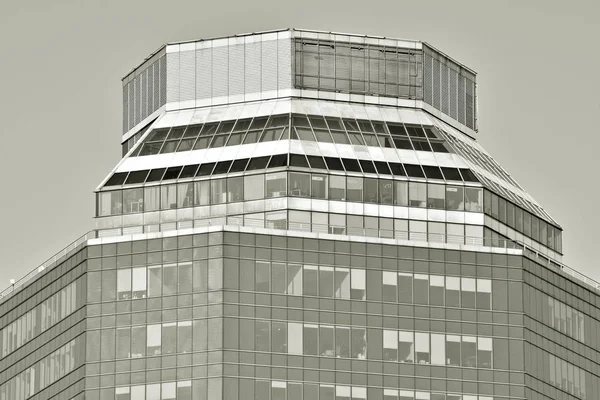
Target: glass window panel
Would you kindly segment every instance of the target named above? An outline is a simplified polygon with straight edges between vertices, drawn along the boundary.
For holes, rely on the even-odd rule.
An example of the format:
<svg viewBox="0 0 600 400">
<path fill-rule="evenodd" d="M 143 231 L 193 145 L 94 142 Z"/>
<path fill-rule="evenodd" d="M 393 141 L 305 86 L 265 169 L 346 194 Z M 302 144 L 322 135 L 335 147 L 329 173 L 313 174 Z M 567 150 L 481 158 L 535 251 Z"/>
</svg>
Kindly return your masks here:
<svg viewBox="0 0 600 400">
<path fill-rule="evenodd" d="M 163 295 L 177 294 L 177 268 L 176 264 L 171 264 L 169 265 L 164 265 L 162 269 L 163 269 Z"/>
<path fill-rule="evenodd" d="M 430 283 L 430 304 L 433 305 L 444 306 L 444 276 L 431 275 L 429 283 Z"/>
<path fill-rule="evenodd" d="M 476 358 L 476 352 L 477 354 L 476 345 L 476 337 L 464 336 L 462 338 L 462 344 L 461 348 L 462 354 L 462 367 L 477 367 Z"/>
<path fill-rule="evenodd" d="M 416 363 L 423 364 L 430 364 L 430 348 L 429 335 L 428 333 L 416 332 L 415 335 L 415 351 Z"/>
<path fill-rule="evenodd" d="M 194 199 L 193 186 L 194 186 L 192 182 L 187 182 L 185 183 L 181 183 L 177 185 L 177 202 L 178 208 L 193 207 L 194 205 Z"/>
<path fill-rule="evenodd" d="M 414 207 L 426 207 L 426 197 L 427 185 L 423 183 L 413 182 L 409 182 L 409 206 Z"/>
<path fill-rule="evenodd" d="M 305 324 L 303 332 L 303 347 L 305 355 L 318 355 L 318 347 L 319 331 L 317 325 L 313 325 Z"/>
<path fill-rule="evenodd" d="M 366 282 L 365 270 L 359 269 L 351 269 L 351 289 L 350 293 L 352 299 L 361 300 L 365 300 Z"/>
<path fill-rule="evenodd" d="M 288 178 L 289 182 L 288 187 L 288 192 L 290 196 L 310 197 L 311 179 L 310 174 L 304 173 L 290 172 Z"/>
<path fill-rule="evenodd" d="M 178 263 L 178 278 L 179 282 L 178 287 L 178 293 L 186 293 L 192 291 L 193 275 L 192 270 L 192 262 L 187 262 L 185 263 Z"/>
<path fill-rule="evenodd" d="M 265 226 L 270 229 L 287 229 L 287 211 L 276 211 L 274 212 L 270 212 L 265 214 L 266 221 Z"/>
<path fill-rule="evenodd" d="M 393 195 L 394 201 L 394 205 L 403 206 L 408 206 L 408 182 L 400 181 L 393 181 L 394 189 Z"/>
<path fill-rule="evenodd" d="M 363 178 L 359 177 L 347 177 L 347 200 L 354 202 L 363 202 Z"/>
<path fill-rule="evenodd" d="M 414 300 L 415 304 L 429 304 L 429 275 L 415 274 L 413 283 L 414 285 Z"/>
<path fill-rule="evenodd" d="M 271 277 L 272 275 L 271 284 L 271 292 L 276 293 L 280 293 L 282 294 L 286 292 L 286 288 L 287 284 L 285 275 L 286 271 L 286 264 L 281 263 L 277 263 L 273 262 L 271 266 Z"/>
<path fill-rule="evenodd" d="M 98 216 L 118 215 L 122 213 L 122 191 L 118 191 L 106 192 L 102 192 L 98 194 Z"/>
<path fill-rule="evenodd" d="M 322 356 L 332 357 L 335 355 L 334 340 L 334 326 L 328 326 L 320 325 L 319 330 L 319 354 Z"/>
<path fill-rule="evenodd" d="M 194 194 L 195 198 L 194 203 L 196 205 L 208 205 L 210 197 L 210 181 L 206 180 L 207 181 L 201 181 L 193 183 L 195 187 Z"/>
<path fill-rule="evenodd" d="M 131 268 L 117 270 L 117 300 L 130 299 L 131 297 L 131 287 L 132 283 L 131 272 Z"/>
<path fill-rule="evenodd" d="M 336 351 L 335 355 L 338 357 L 349 358 L 350 356 L 350 327 L 335 326 L 335 335 L 336 335 L 335 339 Z"/>
<path fill-rule="evenodd" d="M 177 209 L 177 204 L 176 197 L 177 199 L 176 185 L 165 185 L 161 186 L 161 209 L 165 210 L 168 209 Z"/>
<path fill-rule="evenodd" d="M 305 295 L 318 296 L 318 267 L 316 266 L 305 265 L 303 268 L 303 294 Z"/>
<path fill-rule="evenodd" d="M 125 214 L 130 213 L 144 212 L 144 188 L 137 188 L 135 189 L 127 189 L 123 191 L 123 197 L 124 207 L 123 211 Z"/>
<path fill-rule="evenodd" d="M 480 368 L 492 368 L 492 348 L 493 346 L 491 338 L 478 338 L 477 357 L 477 366 Z"/>
<path fill-rule="evenodd" d="M 272 322 L 272 347 L 271 351 L 283 353 L 287 352 L 287 339 L 288 335 L 287 330 L 287 323 L 283 322 Z"/>
<path fill-rule="evenodd" d="M 431 334 L 431 364 L 438 365 L 446 365 L 446 360 L 445 335 L 441 334 Z"/>
<path fill-rule="evenodd" d="M 287 294 L 298 295 L 302 295 L 303 284 L 302 281 L 302 266 L 298 264 L 288 264 L 287 269 Z"/>
<path fill-rule="evenodd" d="M 366 333 L 366 329 L 362 328 L 351 328 L 351 358 L 366 359 L 367 355 L 366 352 L 367 348 Z"/>
<path fill-rule="evenodd" d="M 256 261 L 256 278 L 255 285 L 256 291 L 261 292 L 270 292 L 270 263 L 260 261 Z"/>
<path fill-rule="evenodd" d="M 255 322 L 255 350 L 260 351 L 270 351 L 270 332 L 271 330 L 269 321 L 257 320 Z"/>
<path fill-rule="evenodd" d="M 264 185 L 265 175 L 249 175 L 244 177 L 244 191 L 243 189 L 244 196 L 244 200 L 250 200 L 263 199 L 265 194 L 264 189 Z"/>
<path fill-rule="evenodd" d="M 476 188 L 466 187 L 464 195 L 465 197 L 464 204 L 465 202 L 465 210 L 473 212 L 483 212 L 483 188 Z"/>
<path fill-rule="evenodd" d="M 176 353 L 177 349 L 177 323 L 174 322 L 170 323 L 166 323 L 162 324 L 161 340 L 161 344 L 162 354 L 172 354 Z"/>
<path fill-rule="evenodd" d="M 393 193 L 392 182 L 394 181 L 388 180 L 379 180 L 379 203 L 382 204 L 392 204 L 393 197 Z"/>
<path fill-rule="evenodd" d="M 330 190 L 329 192 L 331 200 L 346 200 L 346 179 L 344 176 L 332 175 L 329 180 L 330 180 Z"/>
<path fill-rule="evenodd" d="M 364 178 L 364 202 L 369 203 L 378 203 L 378 180 L 373 178 Z"/>
<path fill-rule="evenodd" d="M 319 175 L 313 174 L 311 177 L 311 197 L 319 199 L 328 199 L 328 175 Z"/>
<path fill-rule="evenodd" d="M 348 268 L 344 268 L 336 267 L 334 274 L 334 282 L 335 298 L 350 299 L 350 271 Z"/>
<path fill-rule="evenodd" d="M 243 177 L 236 177 L 232 178 L 227 178 L 227 202 L 237 202 L 243 200 L 243 192 L 244 184 Z"/>
<path fill-rule="evenodd" d="M 446 186 L 446 209 L 450 210 L 454 210 L 463 211 L 464 209 L 464 187 L 458 186 Z"/>
<path fill-rule="evenodd" d="M 322 297 L 333 297 L 334 290 L 333 286 L 334 282 L 334 267 L 329 267 L 321 266 L 319 269 L 319 295 Z"/>
<path fill-rule="evenodd" d="M 460 336 L 446 335 L 446 364 L 453 366 L 460 366 L 461 362 L 461 341 Z"/>
<path fill-rule="evenodd" d="M 491 310 L 491 280 L 487 279 L 483 279 L 477 278 L 477 295 L 476 301 L 478 309 Z"/>
<path fill-rule="evenodd" d="M 160 186 L 155 186 L 153 187 L 148 187 L 144 188 L 144 202 L 143 207 L 145 211 L 155 211 L 160 209 Z"/>
<path fill-rule="evenodd" d="M 476 296 L 475 291 L 476 287 L 476 283 L 475 279 L 471 278 L 461 278 L 461 301 L 462 307 L 475 308 L 476 302 Z"/>
<path fill-rule="evenodd" d="M 413 278 L 412 274 L 402 273 L 398 273 L 398 302 L 403 303 L 413 303 Z"/>
<path fill-rule="evenodd" d="M 161 355 L 161 324 L 155 324 L 153 325 L 147 325 L 147 353 L 149 356 L 156 355 Z"/>
<path fill-rule="evenodd" d="M 445 186 L 443 185 L 432 184 L 428 184 L 427 191 L 427 204 L 428 208 L 445 209 Z"/>
<path fill-rule="evenodd" d="M 226 183 L 226 179 L 215 179 L 210 181 L 211 185 L 211 204 L 215 205 L 216 204 L 221 204 L 226 203 L 227 199 Z"/>
<path fill-rule="evenodd" d="M 397 361 L 398 353 L 398 331 L 383 330 L 383 361 Z"/>
<path fill-rule="evenodd" d="M 162 292 L 162 270 L 161 266 L 148 266 L 148 296 L 161 296 Z"/>
<path fill-rule="evenodd" d="M 398 344 L 398 360 L 401 362 L 414 363 L 414 333 L 405 331 L 399 331 L 398 336 L 399 343 Z"/>
<path fill-rule="evenodd" d="M 287 174 L 284 172 L 280 172 L 278 173 L 272 173 L 266 175 L 266 198 L 285 196 L 286 192 Z"/>
<path fill-rule="evenodd" d="M 288 323 L 287 349 L 289 354 L 303 354 L 303 325 L 300 323 Z"/>
</svg>

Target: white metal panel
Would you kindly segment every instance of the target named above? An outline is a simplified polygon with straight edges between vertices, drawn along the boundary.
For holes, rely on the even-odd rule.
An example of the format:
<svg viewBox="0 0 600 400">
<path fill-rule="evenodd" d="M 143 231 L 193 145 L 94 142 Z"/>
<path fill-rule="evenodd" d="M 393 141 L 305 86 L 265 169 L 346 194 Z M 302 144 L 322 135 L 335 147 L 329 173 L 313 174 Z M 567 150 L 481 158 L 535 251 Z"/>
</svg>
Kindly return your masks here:
<svg viewBox="0 0 600 400">
<path fill-rule="evenodd" d="M 410 207 L 412 208 L 409 208 L 409 219 L 422 220 L 426 220 L 427 218 L 427 209 Z"/>
<path fill-rule="evenodd" d="M 460 211 L 447 211 L 446 214 L 446 218 L 447 222 L 452 223 L 464 223 L 464 212 Z"/>
<path fill-rule="evenodd" d="M 167 62 L 167 103 L 179 103 L 180 75 L 179 67 L 180 57 L 180 52 L 172 52 L 166 54 Z"/>
<path fill-rule="evenodd" d="M 313 199 L 311 205 L 311 209 L 312 211 L 321 212 L 328 212 L 329 210 L 329 202 L 326 200 L 317 199 Z"/>
<path fill-rule="evenodd" d="M 407 207 L 400 207 L 396 206 L 395 208 L 394 206 L 394 216 L 395 218 L 406 219 L 409 217 L 409 208 Z"/>
<path fill-rule="evenodd" d="M 179 102 L 190 101 L 195 101 L 196 95 L 196 87 L 195 89 L 196 81 L 196 68 L 195 64 L 196 60 L 196 55 L 194 50 L 189 51 L 181 51 L 179 54 Z M 194 104 L 191 106 L 195 106 L 195 102 Z"/>
<path fill-rule="evenodd" d="M 244 57 L 245 52 L 243 44 L 235 44 L 228 47 L 229 52 L 228 75 L 229 82 L 228 83 L 228 94 L 231 96 L 244 94 L 244 70 L 245 66 Z"/>
<path fill-rule="evenodd" d="M 245 76 L 245 94 L 260 92 L 261 88 L 261 41 L 249 42 L 251 43 L 246 42 L 244 50 L 245 52 L 245 66 L 244 70 Z"/>
<path fill-rule="evenodd" d="M 381 148 L 377 147 L 367 147 L 371 159 L 378 161 L 385 161 L 386 159 L 383 152 Z"/>
<path fill-rule="evenodd" d="M 375 204 L 372 204 L 366 203 L 363 205 L 364 215 L 373 216 L 379 216 L 379 205 Z"/>
<path fill-rule="evenodd" d="M 222 97 L 228 95 L 228 47 L 215 47 L 213 42 L 212 57 L 212 97 Z"/>
<path fill-rule="evenodd" d="M 483 225 L 484 221 L 484 214 L 482 213 L 464 212 L 465 218 L 465 222 L 466 224 L 470 224 Z"/>
<path fill-rule="evenodd" d="M 212 48 L 203 46 L 201 47 L 199 42 L 196 54 L 196 99 L 206 99 L 212 97 Z"/>
<path fill-rule="evenodd" d="M 431 221 L 442 221 L 442 222 L 446 221 L 446 212 L 445 210 L 441 210 L 429 209 L 428 212 L 428 217 L 427 219 Z"/>
<path fill-rule="evenodd" d="M 277 83 L 279 91 L 289 89 L 292 87 L 292 64 L 291 66 L 292 58 L 292 46 L 293 42 L 289 39 L 279 39 L 277 42 L 277 69 L 278 73 L 277 75 L 278 81 Z"/>
<path fill-rule="evenodd" d="M 263 92 L 276 91 L 278 83 L 277 80 L 277 40 L 270 40 L 268 41 L 263 41 L 261 48 L 261 91 Z"/>
<path fill-rule="evenodd" d="M 394 206 L 386 205 L 379 205 L 379 216 L 384 217 L 393 218 L 394 216 Z"/>
</svg>

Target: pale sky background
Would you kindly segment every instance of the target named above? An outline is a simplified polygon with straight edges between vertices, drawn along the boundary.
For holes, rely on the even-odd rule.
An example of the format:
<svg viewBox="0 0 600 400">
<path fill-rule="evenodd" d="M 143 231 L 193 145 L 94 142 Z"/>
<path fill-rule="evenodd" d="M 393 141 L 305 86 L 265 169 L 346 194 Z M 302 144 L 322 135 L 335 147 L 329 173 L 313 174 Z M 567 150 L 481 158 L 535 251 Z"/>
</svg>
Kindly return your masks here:
<svg viewBox="0 0 600 400">
<path fill-rule="evenodd" d="M 76 0 L 0 0 L 0 170 L 4 171 L 0 193 L 0 290 L 9 285 L 9 278 L 18 279 L 94 226 L 94 189 L 120 159 L 122 104 L 121 78 L 163 43 L 291 27 L 339 32 L 349 32 L 425 41 L 478 72 L 480 144 L 563 226 L 564 263 L 600 281 L 597 258 L 600 220 L 598 178 L 600 64 L 600 53 L 598 49 L 600 0 L 405 1 L 401 0 L 288 1 L 276 0 L 232 1 Z"/>
</svg>

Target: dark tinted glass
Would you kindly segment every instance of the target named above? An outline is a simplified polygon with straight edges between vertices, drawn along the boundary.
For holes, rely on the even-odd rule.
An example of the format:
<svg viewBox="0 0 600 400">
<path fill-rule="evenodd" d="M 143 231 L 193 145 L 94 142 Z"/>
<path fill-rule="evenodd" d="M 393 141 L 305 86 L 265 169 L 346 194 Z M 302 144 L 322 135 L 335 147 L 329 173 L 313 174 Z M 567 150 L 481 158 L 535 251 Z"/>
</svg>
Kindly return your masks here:
<svg viewBox="0 0 600 400">
<path fill-rule="evenodd" d="M 246 166 L 248 163 L 249 159 L 239 159 L 234 161 L 230 169 L 230 172 L 240 172 L 245 170 Z"/>
<path fill-rule="evenodd" d="M 247 170 L 250 170 L 265 169 L 269 161 L 270 157 L 269 156 L 265 156 L 263 157 L 251 158 L 247 168 Z"/>
<path fill-rule="evenodd" d="M 272 156 L 271 160 L 269 161 L 268 168 L 272 168 L 279 167 L 287 166 L 287 154 L 279 154 L 281 155 L 276 155 Z"/>
<path fill-rule="evenodd" d="M 424 177 L 424 173 L 419 165 L 407 164 L 403 164 L 408 176 L 411 177 Z"/>
<path fill-rule="evenodd" d="M 194 177 L 199 166 L 198 164 L 193 164 L 195 165 L 190 165 L 184 166 L 180 175 L 179 178 L 185 178 Z"/>
<path fill-rule="evenodd" d="M 215 163 L 205 163 L 207 164 L 202 164 L 198 170 L 196 176 L 206 176 L 210 175 L 213 169 L 214 169 Z"/>
<path fill-rule="evenodd" d="M 444 175 L 447 180 L 451 180 L 462 181 L 462 179 L 458 169 L 454 168 L 444 167 L 442 167 L 442 171 Z"/>
<path fill-rule="evenodd" d="M 146 182 L 151 182 L 160 181 L 162 178 L 166 170 L 166 168 L 158 168 L 160 169 L 155 169 L 151 170 L 146 180 Z"/>
<path fill-rule="evenodd" d="M 362 168 L 365 173 L 376 173 L 376 170 L 374 165 L 372 161 L 364 160 L 359 160 L 360 164 Z"/>
<path fill-rule="evenodd" d="M 393 175 L 400 176 L 406 176 L 406 172 L 405 172 L 403 167 L 401 163 L 391 163 L 388 165 L 390 165 Z"/>
<path fill-rule="evenodd" d="M 324 157 L 327 165 L 330 170 L 333 170 L 344 171 L 344 169 L 341 160 L 337 158 L 328 157 Z"/>
<path fill-rule="evenodd" d="M 141 183 L 145 182 L 147 176 L 149 172 L 149 170 L 143 170 L 141 171 L 134 171 L 130 172 L 125 183 L 128 184 L 134 184 Z"/>
<path fill-rule="evenodd" d="M 116 173 L 112 175 L 104 186 L 111 186 L 122 185 L 125 181 L 126 177 L 127 179 L 128 172 L 124 172 L 120 173 Z"/>
<path fill-rule="evenodd" d="M 307 156 L 307 157 L 310 164 L 310 167 L 316 169 L 327 169 L 327 168 L 324 161 L 322 157 L 316 156 L 309 156 L 311 155 Z"/>
<path fill-rule="evenodd" d="M 377 171 L 380 174 L 391 175 L 392 173 L 387 163 L 385 162 L 378 161 L 374 161 Z"/>
<path fill-rule="evenodd" d="M 439 167 L 435 166 L 422 166 L 427 178 L 436 179 L 443 179 L 443 176 L 441 171 Z"/>
<path fill-rule="evenodd" d="M 475 175 L 471 170 L 467 169 L 462 169 L 461 167 L 460 171 L 462 176 L 465 181 L 475 182 L 479 182 L 479 181 Z"/>
<path fill-rule="evenodd" d="M 362 172 L 359 164 L 357 160 L 353 159 L 344 159 L 343 157 L 342 161 L 346 171 L 358 172 Z"/>
<path fill-rule="evenodd" d="M 309 167 L 308 163 L 305 156 L 306 155 L 290 154 L 290 166 L 301 167 Z"/>
<path fill-rule="evenodd" d="M 221 161 L 217 163 L 215 168 L 213 172 L 213 174 L 223 174 L 228 172 L 230 165 L 231 167 L 232 161 L 230 160 L 226 161 Z"/>
<path fill-rule="evenodd" d="M 163 175 L 163 180 L 177 179 L 182 169 L 182 166 L 177 166 L 179 167 L 169 167 L 166 172 L 164 176 Z"/>
</svg>

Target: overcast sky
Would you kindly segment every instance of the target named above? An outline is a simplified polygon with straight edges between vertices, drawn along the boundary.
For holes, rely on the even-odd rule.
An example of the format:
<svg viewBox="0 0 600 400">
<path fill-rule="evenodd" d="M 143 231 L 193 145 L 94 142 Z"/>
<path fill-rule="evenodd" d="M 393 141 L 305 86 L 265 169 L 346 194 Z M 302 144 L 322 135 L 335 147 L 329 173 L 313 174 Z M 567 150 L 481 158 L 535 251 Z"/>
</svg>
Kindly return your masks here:
<svg viewBox="0 0 600 400">
<path fill-rule="evenodd" d="M 164 42 L 189 40 L 290 27 L 424 40 L 478 72 L 480 144 L 564 227 L 564 263 L 600 281 L 596 251 L 600 225 L 597 153 L 600 109 L 600 85 L 598 40 L 600 36 L 598 0 L 546 1 L 404 1 L 400 0 L 338 1 L 175 1 L 133 0 L 121 1 L 1 0 L 0 5 L 0 170 L 4 171 L 0 193 L 0 289 L 8 285 L 10 278 L 20 278 L 94 226 L 94 189 L 120 159 L 122 77 Z"/>
</svg>

